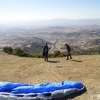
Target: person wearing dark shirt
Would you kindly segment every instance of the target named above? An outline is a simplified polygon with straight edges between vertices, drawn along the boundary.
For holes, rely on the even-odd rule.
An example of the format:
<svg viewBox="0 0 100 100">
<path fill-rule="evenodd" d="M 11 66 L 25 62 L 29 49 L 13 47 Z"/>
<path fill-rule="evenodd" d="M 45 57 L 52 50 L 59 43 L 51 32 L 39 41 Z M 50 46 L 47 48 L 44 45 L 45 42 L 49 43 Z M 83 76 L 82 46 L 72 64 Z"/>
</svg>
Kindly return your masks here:
<svg viewBox="0 0 100 100">
<path fill-rule="evenodd" d="M 49 49 L 47 43 L 44 43 L 46 44 L 42 47 L 43 49 L 42 53 L 45 61 L 48 61 L 48 53 Z"/>
<path fill-rule="evenodd" d="M 72 59 L 71 52 L 70 54 L 71 49 L 69 45 L 66 43 L 65 44 L 67 51 L 67 56 L 66 60 L 70 59 L 69 58 L 69 56 L 71 60 Z"/>
</svg>

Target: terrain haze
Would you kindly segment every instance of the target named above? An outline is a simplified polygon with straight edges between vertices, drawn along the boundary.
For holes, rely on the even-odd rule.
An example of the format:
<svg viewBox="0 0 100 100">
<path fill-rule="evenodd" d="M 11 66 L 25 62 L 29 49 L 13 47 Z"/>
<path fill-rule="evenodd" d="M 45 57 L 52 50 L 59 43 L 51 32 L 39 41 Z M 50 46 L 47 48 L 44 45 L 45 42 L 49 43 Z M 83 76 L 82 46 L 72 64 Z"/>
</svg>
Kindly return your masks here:
<svg viewBox="0 0 100 100">
<path fill-rule="evenodd" d="M 42 20 L 34 20 L 26 21 L 28 20 L 24 21 L 5 21 L 7 22 L 0 21 L 1 25 L 0 23 L 0 26 L 61 26 L 76 25 L 88 25 L 99 24 L 100 26 L 100 18 L 88 19 L 78 19 L 74 20 L 76 19 L 72 19 L 58 18 L 54 18 L 56 19 Z"/>
<path fill-rule="evenodd" d="M 64 43 L 66 42 L 71 45 L 74 50 L 77 49 L 84 49 L 95 48 L 100 46 L 100 19 L 85 19 L 71 20 L 58 18 L 56 19 L 46 20 L 30 21 L 22 22 L 18 22 L 2 24 L 0 26 L 0 49 L 1 49 L 6 46 L 18 47 L 16 46 L 18 46 L 24 49 L 25 51 L 30 52 L 34 52 L 38 53 L 41 52 L 41 48 L 44 44 L 46 41 L 50 47 L 51 47 L 50 52 L 54 52 L 56 50 L 63 51 L 65 50 Z"/>
</svg>

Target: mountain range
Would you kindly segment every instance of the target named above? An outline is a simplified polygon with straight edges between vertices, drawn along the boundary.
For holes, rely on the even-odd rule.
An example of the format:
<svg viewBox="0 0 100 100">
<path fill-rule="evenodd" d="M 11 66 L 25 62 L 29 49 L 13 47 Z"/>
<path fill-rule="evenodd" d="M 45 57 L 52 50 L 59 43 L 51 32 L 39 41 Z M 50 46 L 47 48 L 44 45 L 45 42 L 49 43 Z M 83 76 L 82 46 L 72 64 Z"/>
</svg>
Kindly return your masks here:
<svg viewBox="0 0 100 100">
<path fill-rule="evenodd" d="M 100 18 L 90 19 L 77 19 L 75 20 L 71 19 L 67 19 L 61 18 L 63 19 L 59 18 L 54 18 L 56 19 L 44 20 L 36 20 L 24 21 L 20 21 L 6 22 L 4 23 L 0 22 L 1 23 L 2 23 L 0 26 L 2 26 L 6 24 L 6 25 L 11 26 L 59 26 L 74 25 L 88 25 L 99 24 L 100 26 Z"/>
<path fill-rule="evenodd" d="M 28 21 L 12 22 L 11 22 L 7 24 L 1 24 L 0 27 L 0 49 L 1 49 L 6 46 L 10 46 L 14 47 L 19 46 L 23 48 L 26 52 L 41 52 L 41 48 L 44 44 L 46 42 L 49 44 L 51 52 L 56 51 L 54 50 L 64 51 L 65 49 L 64 43 L 66 42 L 72 46 L 74 50 L 79 49 L 77 50 L 84 49 L 95 48 L 99 46 L 100 46 L 100 19 L 81 19 L 75 20 L 63 19 L 59 19 L 60 18 L 56 19 L 46 20 Z"/>
</svg>

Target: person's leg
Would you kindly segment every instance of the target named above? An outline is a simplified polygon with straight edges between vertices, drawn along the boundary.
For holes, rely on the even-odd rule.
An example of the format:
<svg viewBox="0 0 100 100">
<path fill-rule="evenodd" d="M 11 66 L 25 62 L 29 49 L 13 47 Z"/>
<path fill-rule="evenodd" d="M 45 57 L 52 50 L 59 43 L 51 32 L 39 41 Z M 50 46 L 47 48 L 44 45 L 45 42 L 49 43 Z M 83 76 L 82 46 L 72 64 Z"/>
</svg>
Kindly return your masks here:
<svg viewBox="0 0 100 100">
<path fill-rule="evenodd" d="M 69 53 L 67 51 L 67 56 L 66 60 L 70 59 L 69 58 Z"/>
<path fill-rule="evenodd" d="M 44 61 L 46 61 L 46 57 L 44 55 Z"/>
<path fill-rule="evenodd" d="M 72 59 L 71 53 L 69 53 L 70 59 Z"/>
<path fill-rule="evenodd" d="M 46 57 L 46 61 L 48 61 L 48 57 Z"/>
<path fill-rule="evenodd" d="M 46 61 L 48 61 L 48 51 L 46 54 Z"/>
<path fill-rule="evenodd" d="M 44 61 L 46 61 L 46 55 L 47 54 L 43 53 Z"/>
</svg>

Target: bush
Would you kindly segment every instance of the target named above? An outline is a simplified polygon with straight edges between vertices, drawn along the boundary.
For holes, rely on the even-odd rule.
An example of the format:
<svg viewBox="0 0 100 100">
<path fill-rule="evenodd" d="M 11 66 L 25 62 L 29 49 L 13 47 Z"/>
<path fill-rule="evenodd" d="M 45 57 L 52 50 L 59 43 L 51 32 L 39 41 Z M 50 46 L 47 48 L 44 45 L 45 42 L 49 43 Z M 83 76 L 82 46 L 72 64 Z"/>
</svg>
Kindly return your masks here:
<svg viewBox="0 0 100 100">
<path fill-rule="evenodd" d="M 14 55 L 23 56 L 25 55 L 25 52 L 19 47 L 17 47 L 13 49 L 13 53 Z"/>
<path fill-rule="evenodd" d="M 54 58 L 54 54 L 51 53 L 49 54 L 48 55 L 49 58 Z"/>
<path fill-rule="evenodd" d="M 33 55 L 33 57 L 38 58 L 43 58 L 42 54 L 37 54 L 37 53 Z"/>
<path fill-rule="evenodd" d="M 54 51 L 54 57 L 60 57 L 61 52 L 59 51 Z"/>
<path fill-rule="evenodd" d="M 13 50 L 12 47 L 8 46 L 7 46 L 3 48 L 3 52 L 10 54 L 12 54 Z"/>
</svg>

